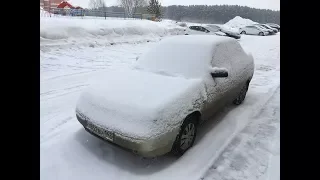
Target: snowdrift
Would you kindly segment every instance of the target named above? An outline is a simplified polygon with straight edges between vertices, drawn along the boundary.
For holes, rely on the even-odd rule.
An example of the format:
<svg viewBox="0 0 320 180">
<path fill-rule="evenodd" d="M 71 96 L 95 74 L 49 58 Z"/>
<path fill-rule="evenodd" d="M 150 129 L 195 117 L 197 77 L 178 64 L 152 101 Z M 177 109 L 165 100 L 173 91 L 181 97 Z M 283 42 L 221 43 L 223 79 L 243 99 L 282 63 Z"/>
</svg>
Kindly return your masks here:
<svg viewBox="0 0 320 180">
<path fill-rule="evenodd" d="M 227 23 L 223 24 L 227 27 L 230 27 L 236 29 L 238 29 L 245 26 L 251 25 L 256 23 L 258 22 L 251 21 L 253 20 L 243 18 L 239 16 L 236 16 L 236 17 L 230 20 Z"/>
<path fill-rule="evenodd" d="M 135 42 L 152 40 L 158 39 L 163 36 L 184 34 L 184 28 L 169 22 L 155 22 L 147 20 L 132 20 L 116 19 L 110 18 L 106 20 L 104 19 L 84 19 L 66 18 L 60 17 L 62 18 L 40 18 L 40 45 L 57 44 L 74 44 L 89 43 L 91 47 L 93 43 L 95 45 L 110 43 Z"/>
</svg>

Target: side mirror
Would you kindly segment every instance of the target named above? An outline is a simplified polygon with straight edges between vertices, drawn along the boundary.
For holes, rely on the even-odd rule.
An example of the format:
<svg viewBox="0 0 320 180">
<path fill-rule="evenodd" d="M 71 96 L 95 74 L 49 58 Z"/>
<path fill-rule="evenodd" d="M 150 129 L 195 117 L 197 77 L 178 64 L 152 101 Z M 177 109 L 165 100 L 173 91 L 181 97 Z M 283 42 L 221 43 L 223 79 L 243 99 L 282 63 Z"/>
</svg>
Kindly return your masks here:
<svg viewBox="0 0 320 180">
<path fill-rule="evenodd" d="M 138 61 L 139 57 L 138 55 L 136 58 L 136 61 Z"/>
<path fill-rule="evenodd" d="M 228 77 L 228 70 L 224 68 L 213 68 L 211 71 L 211 76 L 214 78 L 221 78 Z"/>
</svg>

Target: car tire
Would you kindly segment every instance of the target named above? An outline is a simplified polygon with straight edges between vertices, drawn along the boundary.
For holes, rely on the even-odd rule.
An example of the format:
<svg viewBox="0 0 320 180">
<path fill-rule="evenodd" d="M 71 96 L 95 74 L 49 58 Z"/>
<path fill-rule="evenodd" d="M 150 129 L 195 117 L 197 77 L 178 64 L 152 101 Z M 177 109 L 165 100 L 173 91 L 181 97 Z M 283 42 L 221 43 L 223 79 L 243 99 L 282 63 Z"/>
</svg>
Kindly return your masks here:
<svg viewBox="0 0 320 180">
<path fill-rule="evenodd" d="M 259 36 L 264 36 L 264 33 L 263 32 L 259 32 Z"/>
<path fill-rule="evenodd" d="M 184 35 L 188 35 L 190 34 L 186 34 Z"/>
<path fill-rule="evenodd" d="M 247 91 L 248 91 L 249 86 L 248 82 L 245 86 L 243 86 L 239 94 L 235 100 L 234 99 L 233 104 L 238 105 L 240 105 L 244 100 L 246 96 Z"/>
<path fill-rule="evenodd" d="M 247 34 L 245 33 L 247 32 L 243 31 L 239 34 Z"/>
<path fill-rule="evenodd" d="M 186 151 L 190 149 L 193 145 L 196 137 L 198 124 L 199 116 L 195 114 L 196 115 L 191 115 L 187 116 L 182 125 L 174 143 L 171 151 L 174 155 L 178 156 L 182 156 Z"/>
</svg>

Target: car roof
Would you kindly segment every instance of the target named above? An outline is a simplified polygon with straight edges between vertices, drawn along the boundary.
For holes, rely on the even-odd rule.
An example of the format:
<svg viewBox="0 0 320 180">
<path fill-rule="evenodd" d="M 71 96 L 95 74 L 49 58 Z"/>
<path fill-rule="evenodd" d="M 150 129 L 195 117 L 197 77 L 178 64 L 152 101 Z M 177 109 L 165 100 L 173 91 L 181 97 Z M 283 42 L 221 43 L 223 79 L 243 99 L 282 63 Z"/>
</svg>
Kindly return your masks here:
<svg viewBox="0 0 320 180">
<path fill-rule="evenodd" d="M 196 77 L 202 74 L 206 71 L 213 58 L 214 53 L 217 48 L 220 44 L 234 43 L 238 43 L 235 39 L 228 37 L 223 36 L 207 35 L 179 35 L 181 36 L 168 37 L 162 40 L 139 59 L 138 64 L 140 67 L 150 69 L 154 71 L 173 69 L 186 76 L 191 77 Z M 191 67 L 193 67 L 192 71 L 188 70 Z"/>
<path fill-rule="evenodd" d="M 218 36 L 210 35 L 190 35 L 186 36 L 176 36 L 163 39 L 161 42 L 162 45 L 166 45 L 168 43 L 172 43 L 184 45 L 187 44 L 196 46 L 201 45 L 203 46 L 201 47 L 207 46 L 208 48 L 212 48 L 217 45 L 232 40 L 231 38 Z"/>
<path fill-rule="evenodd" d="M 220 27 L 222 25 L 218 24 L 207 24 L 207 26 L 215 26 Z"/>
</svg>

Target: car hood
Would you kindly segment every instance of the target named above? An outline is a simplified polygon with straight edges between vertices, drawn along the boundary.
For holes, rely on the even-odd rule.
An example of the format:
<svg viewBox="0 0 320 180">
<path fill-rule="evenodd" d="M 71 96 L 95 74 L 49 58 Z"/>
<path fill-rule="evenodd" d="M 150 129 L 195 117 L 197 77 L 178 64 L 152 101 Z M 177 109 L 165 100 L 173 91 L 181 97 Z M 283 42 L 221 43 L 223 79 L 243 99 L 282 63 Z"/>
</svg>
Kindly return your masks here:
<svg viewBox="0 0 320 180">
<path fill-rule="evenodd" d="M 241 34 L 239 33 L 234 31 L 228 30 L 222 28 L 221 31 L 228 34 L 236 36 L 239 36 Z"/>
<path fill-rule="evenodd" d="M 116 71 L 109 71 L 101 74 L 80 96 L 76 109 L 87 117 L 92 121 L 103 127 L 121 135 L 138 139 L 148 139 L 164 133 L 179 126 L 181 122 L 179 115 L 183 115 L 182 111 L 187 111 L 193 108 L 193 102 L 197 99 L 201 98 L 201 79 L 188 79 L 176 76 L 172 76 L 162 73 L 154 73 L 138 70 L 118 70 Z"/>
<path fill-rule="evenodd" d="M 271 29 L 266 29 L 263 31 L 272 32 L 274 31 Z"/>
</svg>

